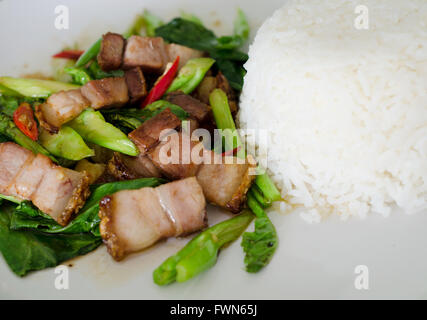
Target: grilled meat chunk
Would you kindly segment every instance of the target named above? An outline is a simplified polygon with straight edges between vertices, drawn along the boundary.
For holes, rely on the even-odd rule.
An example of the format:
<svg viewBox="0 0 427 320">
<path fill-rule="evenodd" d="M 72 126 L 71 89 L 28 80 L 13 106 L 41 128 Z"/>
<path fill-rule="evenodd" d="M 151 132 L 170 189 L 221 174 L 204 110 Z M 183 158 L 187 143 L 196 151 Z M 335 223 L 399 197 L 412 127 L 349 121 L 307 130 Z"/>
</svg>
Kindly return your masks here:
<svg viewBox="0 0 427 320">
<path fill-rule="evenodd" d="M 139 251 L 150 246 L 161 239 L 167 237 L 184 235 L 201 229 L 206 226 L 206 204 L 201 187 L 195 178 L 190 178 L 173 182 L 154 188 L 144 188 L 137 190 L 124 190 L 103 198 L 100 203 L 99 215 L 101 220 L 100 228 L 101 234 L 111 256 L 116 260 L 121 260 L 128 254 Z"/>
<path fill-rule="evenodd" d="M 36 116 L 43 127 L 50 132 L 55 132 L 65 123 L 75 118 L 85 109 L 90 106 L 90 101 L 83 96 L 80 89 L 75 89 L 73 90 L 63 91 L 53 94 L 48 98 L 46 103 L 38 105 L 36 108 Z"/>
<path fill-rule="evenodd" d="M 170 61 L 174 61 L 178 55 L 180 58 L 179 65 L 179 69 L 183 67 L 190 59 L 203 57 L 204 53 L 201 51 L 184 46 L 177 44 L 168 44 L 166 47 L 167 53 L 169 60 Z"/>
<path fill-rule="evenodd" d="M 170 179 L 175 180 L 181 179 L 193 176 L 195 176 L 203 159 L 203 145 L 199 142 L 191 141 L 190 136 L 180 132 L 176 132 L 168 136 L 148 154 L 149 158 L 152 160 L 154 165 L 161 171 L 163 175 Z M 196 158 L 200 159 L 198 162 Z M 198 155 L 194 154 L 198 152 Z"/>
<path fill-rule="evenodd" d="M 202 102 L 196 99 L 189 95 L 183 93 L 183 92 L 178 91 L 170 93 L 166 96 L 166 100 L 174 104 L 179 106 L 187 112 L 191 117 L 195 119 L 199 122 L 204 122 L 207 118 L 209 114 L 209 106 Z"/>
<path fill-rule="evenodd" d="M 145 97 L 147 94 L 147 87 L 145 78 L 142 71 L 140 67 L 137 67 L 130 69 L 125 72 L 125 78 L 128 89 L 129 95 L 131 99 L 132 104 L 133 103 L 140 99 Z"/>
<path fill-rule="evenodd" d="M 13 143 L 8 142 L 0 144 L 0 168 L 1 172 L 0 183 L 0 192 L 6 195 L 16 196 L 23 200 L 31 200 L 35 206 L 50 216 L 63 226 L 67 225 L 73 214 L 81 208 L 89 194 L 87 173 L 83 172 L 82 173 L 55 165 L 49 158 L 41 154 L 35 155 L 31 152 Z"/>
<path fill-rule="evenodd" d="M 108 163 L 108 172 L 112 175 L 119 180 L 129 180 L 138 178 L 149 177 L 161 177 L 161 173 L 152 162 L 146 155 L 139 154 L 137 157 L 133 157 L 118 153 L 114 153 L 113 157 Z"/>
<path fill-rule="evenodd" d="M 119 34 L 109 32 L 103 36 L 100 51 L 97 57 L 97 61 L 102 70 L 107 71 L 115 70 L 120 68 L 122 64 L 123 55 L 125 44 L 125 39 Z"/>
<path fill-rule="evenodd" d="M 99 109 L 105 107 L 121 107 L 129 101 L 128 90 L 126 82 L 124 77 L 114 77 L 112 78 L 106 78 L 99 80 L 94 80 L 90 81 L 84 85 L 81 89 L 82 94 L 85 98 L 89 100 L 91 107 L 95 109 Z"/>
<path fill-rule="evenodd" d="M 139 127 L 133 131 L 129 133 L 129 137 L 137 146 L 142 154 L 146 153 L 152 148 L 158 144 L 161 137 L 161 132 L 165 133 L 165 130 L 171 130 L 175 129 L 180 126 L 181 122 L 179 118 L 168 108 L 160 113 L 154 117 L 146 121 Z"/>
<path fill-rule="evenodd" d="M 214 155 L 210 161 L 206 160 L 200 167 L 196 176 L 203 189 L 207 201 L 211 203 L 227 209 L 235 213 L 239 212 L 244 202 L 246 194 L 256 175 L 251 174 L 250 169 L 256 167 L 255 160 L 250 156 L 242 163 L 238 163 L 236 157 L 227 156 L 220 159 L 213 159 L 219 155 Z"/>
<path fill-rule="evenodd" d="M 161 73 L 164 69 L 168 59 L 166 48 L 163 38 L 159 37 L 147 37 L 137 36 L 133 35 L 128 39 L 124 54 L 123 63 L 123 67 L 127 69 L 140 66 L 144 72 L 151 73 Z"/>
</svg>

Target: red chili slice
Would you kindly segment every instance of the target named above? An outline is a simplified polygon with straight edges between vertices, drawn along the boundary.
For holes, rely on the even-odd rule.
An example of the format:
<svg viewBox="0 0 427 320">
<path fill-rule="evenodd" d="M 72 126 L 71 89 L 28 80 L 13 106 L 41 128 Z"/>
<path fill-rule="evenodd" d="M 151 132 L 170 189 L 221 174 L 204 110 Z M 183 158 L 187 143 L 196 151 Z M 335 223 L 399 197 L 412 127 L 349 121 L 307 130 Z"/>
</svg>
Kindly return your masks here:
<svg viewBox="0 0 427 320">
<path fill-rule="evenodd" d="M 13 118 L 14 122 L 19 129 L 28 137 L 37 142 L 38 136 L 38 131 L 37 124 L 35 120 L 33 111 L 31 107 L 28 103 L 25 102 L 20 104 L 20 106 L 15 110 L 13 114 Z"/>
<path fill-rule="evenodd" d="M 74 60 L 78 60 L 80 56 L 84 53 L 84 51 L 76 50 L 65 50 L 63 51 L 58 53 L 52 56 L 55 58 L 62 58 Z"/>
<path fill-rule="evenodd" d="M 170 68 L 169 69 L 159 80 L 150 91 L 146 98 L 144 100 L 141 105 L 141 109 L 148 105 L 158 100 L 162 97 L 169 87 L 174 79 L 176 74 L 178 70 L 179 60 L 179 56 L 177 56 L 177 57 Z"/>
</svg>

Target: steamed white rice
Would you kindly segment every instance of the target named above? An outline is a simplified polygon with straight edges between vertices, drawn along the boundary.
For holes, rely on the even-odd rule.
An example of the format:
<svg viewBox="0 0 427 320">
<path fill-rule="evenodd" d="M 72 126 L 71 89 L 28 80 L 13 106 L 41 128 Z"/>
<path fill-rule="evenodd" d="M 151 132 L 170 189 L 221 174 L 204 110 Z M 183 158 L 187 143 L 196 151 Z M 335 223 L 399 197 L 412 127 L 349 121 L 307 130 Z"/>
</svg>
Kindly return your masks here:
<svg viewBox="0 0 427 320">
<path fill-rule="evenodd" d="M 367 0 L 363 1 L 325 0 L 291 0 L 262 25 L 249 51 L 249 60 L 245 66 L 247 73 L 241 100 L 239 120 L 241 128 L 269 130 L 268 152 L 257 156 L 268 160 L 268 170 L 290 204 L 306 206 L 304 217 L 311 221 L 319 221 L 325 214 L 336 213 L 343 217 L 354 216 L 364 217 L 371 211 L 387 216 L 395 204 L 408 213 L 420 212 L 427 208 L 427 0 Z M 355 19 L 360 15 L 354 11 L 361 3 L 369 10 L 369 30 L 355 28 Z"/>
</svg>

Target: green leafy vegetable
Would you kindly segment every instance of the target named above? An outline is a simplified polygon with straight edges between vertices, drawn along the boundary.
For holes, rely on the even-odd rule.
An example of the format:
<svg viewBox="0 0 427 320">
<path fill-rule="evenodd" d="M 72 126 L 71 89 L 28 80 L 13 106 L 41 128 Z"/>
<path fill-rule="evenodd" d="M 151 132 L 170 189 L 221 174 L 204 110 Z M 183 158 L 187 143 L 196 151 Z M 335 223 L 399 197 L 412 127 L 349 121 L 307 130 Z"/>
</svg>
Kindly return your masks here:
<svg viewBox="0 0 427 320">
<path fill-rule="evenodd" d="M 72 81 L 74 84 L 81 85 L 81 86 L 92 80 L 92 78 L 90 75 L 84 68 L 80 67 L 66 67 L 65 69 L 64 67 L 64 72 L 68 74 L 72 77 Z"/>
<path fill-rule="evenodd" d="M 215 62 L 215 60 L 208 58 L 194 58 L 196 59 L 191 59 L 182 67 L 177 76 L 172 83 L 168 89 L 167 93 L 179 90 L 186 94 L 190 94 L 200 83 L 203 79 L 206 73 L 211 67 Z"/>
<path fill-rule="evenodd" d="M 159 178 L 143 178 L 133 180 L 114 182 L 92 186 L 91 194 L 84 206 L 79 212 L 77 216 L 68 225 L 64 227 L 60 225 L 49 216 L 45 214 L 35 207 L 29 202 L 24 202 L 16 208 L 12 216 L 10 226 L 11 230 L 33 229 L 49 233 L 62 233 L 66 234 L 75 233 L 85 233 L 90 232 L 99 237 L 99 224 L 100 220 L 98 216 L 99 208 L 99 201 L 105 196 L 110 195 L 121 190 L 130 190 L 139 189 L 145 187 L 155 187 L 167 181 Z"/>
<path fill-rule="evenodd" d="M 200 273 L 213 266 L 216 262 L 219 250 L 227 244 L 237 239 L 247 227 L 254 217 L 250 212 L 245 212 L 241 214 L 207 229 L 194 238 L 182 249 L 176 254 L 170 257 L 166 260 L 154 271 L 153 276 L 154 282 L 159 285 L 166 285 L 175 281 L 179 282 L 183 282 L 188 280 Z"/>
<path fill-rule="evenodd" d="M 88 69 L 88 71 L 92 76 L 95 79 L 101 79 L 111 77 L 123 77 L 124 75 L 124 71 L 122 70 L 114 70 L 107 72 L 102 70 L 99 65 L 97 61 L 93 61 L 90 65 Z"/>
<path fill-rule="evenodd" d="M 156 28 L 160 27 L 164 24 L 162 20 L 156 16 L 152 14 L 147 10 L 144 10 L 143 16 L 145 29 L 146 32 L 146 36 L 150 37 L 154 37 Z"/>
<path fill-rule="evenodd" d="M 249 56 L 237 49 L 242 46 L 247 39 L 249 34 L 249 30 L 247 22 L 243 12 L 239 11 L 238 18 L 235 23 L 235 35 L 228 37 L 223 37 L 217 38 L 215 34 L 210 30 L 199 24 L 182 18 L 175 18 L 167 24 L 156 29 L 156 35 L 162 37 L 167 41 L 179 44 L 203 51 L 208 52 L 211 58 L 216 59 L 216 65 L 222 72 L 228 80 L 233 88 L 237 90 L 241 90 L 243 85 L 243 77 L 245 73 L 243 66 Z"/>
<path fill-rule="evenodd" d="M 189 116 L 187 112 L 182 109 L 182 108 L 167 101 L 163 100 L 159 100 L 145 107 L 145 108 L 141 110 L 141 118 L 145 121 L 155 116 L 160 113 L 164 110 L 168 108 L 176 115 L 179 119 L 184 120 L 188 119 Z"/>
<path fill-rule="evenodd" d="M 200 25 L 203 26 L 203 22 L 196 16 L 193 14 L 188 13 L 184 11 L 181 11 L 181 18 L 192 22 Z"/>
<path fill-rule="evenodd" d="M 253 273 L 257 272 L 269 263 L 277 248 L 278 242 L 277 234 L 274 226 L 264 211 L 250 193 L 248 196 L 248 205 L 257 217 L 254 224 L 256 229 L 252 232 L 244 232 L 241 244 L 246 254 L 244 260 L 247 272 Z"/>
<path fill-rule="evenodd" d="M 234 36 L 224 36 L 217 39 L 218 43 L 217 45 L 217 49 L 234 49 L 239 48 L 244 45 L 244 43 L 248 40 L 250 31 L 248 22 L 246 16 L 242 10 L 238 8 L 237 17 L 234 22 Z"/>
<path fill-rule="evenodd" d="M 90 108 L 83 111 L 80 115 L 67 124 L 87 141 L 97 144 L 106 148 L 132 156 L 138 155 L 139 151 L 132 141 L 121 131 L 105 120 L 101 113 Z"/>
<path fill-rule="evenodd" d="M 62 262 L 77 256 L 83 255 L 96 249 L 102 243 L 101 239 L 90 234 L 68 234 L 54 235 L 46 234 L 35 231 L 15 231 L 9 229 L 10 219 L 11 215 L 15 208 L 10 205 L 3 205 L 0 211 L 0 251 L 13 272 L 19 276 L 24 276 L 29 272 L 35 270 L 39 270 L 50 267 L 54 267 Z"/>
<path fill-rule="evenodd" d="M 48 150 L 51 154 L 70 160 L 77 161 L 89 157 L 94 156 L 94 151 L 88 147 L 81 137 L 77 132 L 67 125 L 63 125 L 56 134 L 52 134 L 47 131 L 42 129 L 40 133 L 39 140 L 42 146 Z"/>
<path fill-rule="evenodd" d="M 34 79 L 20 78 L 4 77 L 0 77 L 0 84 L 26 97 L 35 98 L 45 98 L 52 94 L 62 90 L 69 90 L 79 88 L 79 86 L 67 83 L 57 81 Z"/>
</svg>

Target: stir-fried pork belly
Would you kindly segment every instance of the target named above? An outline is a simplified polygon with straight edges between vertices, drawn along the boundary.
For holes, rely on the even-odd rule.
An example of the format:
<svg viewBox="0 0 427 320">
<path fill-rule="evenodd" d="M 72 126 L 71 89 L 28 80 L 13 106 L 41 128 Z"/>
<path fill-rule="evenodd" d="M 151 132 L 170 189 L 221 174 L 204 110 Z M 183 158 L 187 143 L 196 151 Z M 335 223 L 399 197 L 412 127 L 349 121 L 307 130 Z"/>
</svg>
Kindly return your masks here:
<svg viewBox="0 0 427 320">
<path fill-rule="evenodd" d="M 132 103 L 146 96 L 148 92 L 147 91 L 147 87 L 145 78 L 142 71 L 140 67 L 136 67 L 131 69 L 130 69 L 125 72 L 125 78 L 131 100 Z"/>
<path fill-rule="evenodd" d="M 103 198 L 100 203 L 100 209 L 99 214 L 101 221 L 100 227 L 101 235 L 112 257 L 117 260 L 121 260 L 128 254 L 139 251 L 150 246 L 156 242 L 164 238 L 183 235 L 202 229 L 206 226 L 206 202 L 201 188 L 195 177 L 173 182 L 154 188 L 144 188 L 137 190 L 124 190 Z"/>
<path fill-rule="evenodd" d="M 90 106 L 90 101 L 83 96 L 80 89 L 73 89 L 75 90 L 61 91 L 51 95 L 47 100 L 47 102 L 36 106 L 36 116 L 43 127 L 51 132 L 55 132 L 65 123 L 75 118 L 85 109 Z"/>
<path fill-rule="evenodd" d="M 140 66 L 143 72 L 152 73 L 161 73 L 164 69 L 169 59 L 167 55 L 165 43 L 162 37 L 149 37 L 135 36 L 135 35 L 128 38 L 123 58 L 123 65 L 125 69 L 127 69 Z"/>
<path fill-rule="evenodd" d="M 204 149 L 202 143 L 197 141 L 191 141 L 190 135 L 179 132 L 176 132 L 164 138 L 166 139 L 148 153 L 149 158 L 150 158 L 155 166 L 161 171 L 163 175 L 172 180 L 176 180 L 188 177 L 195 176 L 203 159 L 203 153 Z"/>
<path fill-rule="evenodd" d="M 190 59 L 203 57 L 204 53 L 201 51 L 184 46 L 176 44 L 168 44 L 166 47 L 167 53 L 169 60 L 170 61 L 174 61 L 178 55 L 180 58 L 179 65 L 179 69 L 183 67 Z"/>
<path fill-rule="evenodd" d="M 34 157 L 32 152 L 14 143 L 9 142 L 5 142 L 0 144 L 0 193 L 10 195 L 17 196 L 17 193 L 8 193 L 8 188 L 13 192 L 14 188 L 10 185 L 14 180 L 19 173 L 22 167 L 26 164 L 27 160 L 31 161 Z"/>
<path fill-rule="evenodd" d="M 207 201 L 215 205 L 226 208 L 232 212 L 236 213 L 240 212 L 242 206 L 246 198 L 246 194 L 250 187 L 255 177 L 251 169 L 256 168 L 256 163 L 253 157 L 249 155 L 242 164 L 236 157 L 228 156 L 218 159 L 218 155 L 211 156 L 211 161 L 206 161 L 201 165 L 196 177 L 203 189 Z"/>
<path fill-rule="evenodd" d="M 157 168 L 147 156 L 140 153 L 137 157 L 133 157 L 118 153 L 114 153 L 113 157 L 108 163 L 108 172 L 112 175 L 119 180 L 127 180 L 139 178 L 150 177 L 161 177 L 161 173 Z"/>
<path fill-rule="evenodd" d="M 183 109 L 193 118 L 199 122 L 203 122 L 207 119 L 209 112 L 209 106 L 202 102 L 196 99 L 189 95 L 183 93 L 183 92 L 178 91 L 174 92 L 168 94 L 165 99 L 173 104 L 180 106 Z"/>
<path fill-rule="evenodd" d="M 81 208 L 89 194 L 88 183 L 88 178 L 85 172 L 82 173 L 55 165 L 49 158 L 41 154 L 35 155 L 31 152 L 11 142 L 7 142 L 0 144 L 0 169 L 1 173 L 0 184 L 0 191 L 2 194 L 15 196 L 23 200 L 31 200 L 39 209 L 48 214 L 60 224 L 64 226 L 68 223 L 73 214 Z"/>
<path fill-rule="evenodd" d="M 120 68 L 122 63 L 122 59 L 125 45 L 125 40 L 120 34 L 110 33 L 105 34 L 102 39 L 100 51 L 97 57 L 98 63 L 102 70 L 107 71 L 115 70 Z"/>
<path fill-rule="evenodd" d="M 121 107 L 129 101 L 128 88 L 124 77 L 114 77 L 112 78 L 106 78 L 99 80 L 94 80 L 90 81 L 84 85 L 81 89 L 83 96 L 89 100 L 91 107 L 95 109 L 99 109 L 105 107 Z"/>
<path fill-rule="evenodd" d="M 139 127 L 133 131 L 128 135 L 131 140 L 136 144 L 140 152 L 144 154 L 148 152 L 152 148 L 159 143 L 161 132 L 166 133 L 167 130 L 171 130 L 175 129 L 181 125 L 181 120 L 168 108 L 160 113 L 154 117 L 146 121 Z"/>
</svg>

